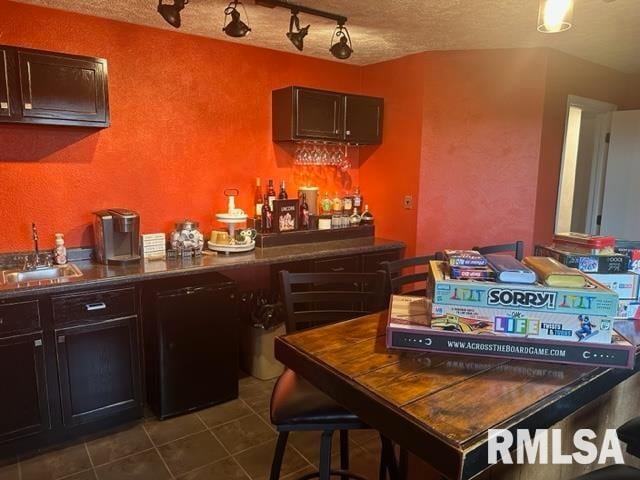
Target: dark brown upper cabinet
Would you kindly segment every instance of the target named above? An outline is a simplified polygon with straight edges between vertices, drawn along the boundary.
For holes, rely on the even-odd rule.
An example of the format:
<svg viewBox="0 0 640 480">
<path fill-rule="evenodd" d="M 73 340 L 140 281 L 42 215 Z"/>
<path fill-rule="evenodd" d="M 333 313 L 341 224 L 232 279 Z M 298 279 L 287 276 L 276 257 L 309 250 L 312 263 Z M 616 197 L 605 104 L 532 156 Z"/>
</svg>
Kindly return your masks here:
<svg viewBox="0 0 640 480">
<path fill-rule="evenodd" d="M 5 54 L 5 70 L 8 99 L 9 113 L 3 116 L 0 109 L 0 121 L 39 124 L 103 127 L 109 126 L 109 114 L 107 72 L 107 62 L 103 59 L 11 47 L 0 46 L 0 59 Z"/>
<path fill-rule="evenodd" d="M 7 72 L 8 68 L 7 53 L 6 49 L 0 47 L 0 117 L 10 117 L 9 89 L 8 80 L 8 74 Z"/>
<path fill-rule="evenodd" d="M 272 116 L 273 142 L 310 140 L 338 142 L 348 142 L 354 144 L 381 144 L 382 130 L 383 99 L 379 98 L 333 92 L 292 86 L 272 91 Z"/>
</svg>

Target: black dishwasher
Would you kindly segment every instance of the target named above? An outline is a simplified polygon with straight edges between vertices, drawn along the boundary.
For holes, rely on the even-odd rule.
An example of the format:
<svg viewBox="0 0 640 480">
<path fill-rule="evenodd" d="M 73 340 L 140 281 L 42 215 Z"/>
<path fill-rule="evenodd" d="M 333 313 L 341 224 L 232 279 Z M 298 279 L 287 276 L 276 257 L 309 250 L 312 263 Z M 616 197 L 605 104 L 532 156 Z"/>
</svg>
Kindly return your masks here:
<svg viewBox="0 0 640 480">
<path fill-rule="evenodd" d="M 156 415 L 162 419 L 230 400 L 238 397 L 238 375 L 239 335 L 237 315 L 237 296 L 235 283 L 226 277 L 216 273 L 202 276 L 179 279 L 150 287 L 144 294 L 145 340 L 145 353 L 147 372 L 147 394 L 150 406 Z"/>
</svg>

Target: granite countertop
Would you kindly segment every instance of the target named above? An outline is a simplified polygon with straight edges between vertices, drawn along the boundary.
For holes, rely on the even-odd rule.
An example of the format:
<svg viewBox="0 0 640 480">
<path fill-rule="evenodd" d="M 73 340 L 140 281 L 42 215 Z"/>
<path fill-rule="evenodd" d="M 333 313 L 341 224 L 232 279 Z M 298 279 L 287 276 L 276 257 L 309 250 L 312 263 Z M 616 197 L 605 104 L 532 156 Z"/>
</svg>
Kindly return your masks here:
<svg viewBox="0 0 640 480">
<path fill-rule="evenodd" d="M 125 285 L 143 281 L 238 268 L 273 264 L 336 256 L 366 253 L 405 247 L 405 242 L 369 237 L 318 243 L 310 243 L 258 249 L 245 253 L 222 254 L 208 251 L 200 257 L 189 259 L 142 261 L 136 264 L 119 266 L 98 264 L 91 261 L 77 261 L 73 262 L 83 273 L 82 277 L 66 278 L 62 281 L 48 281 L 0 285 L 0 299 L 16 298 L 30 295 L 69 291 L 83 288 Z"/>
</svg>

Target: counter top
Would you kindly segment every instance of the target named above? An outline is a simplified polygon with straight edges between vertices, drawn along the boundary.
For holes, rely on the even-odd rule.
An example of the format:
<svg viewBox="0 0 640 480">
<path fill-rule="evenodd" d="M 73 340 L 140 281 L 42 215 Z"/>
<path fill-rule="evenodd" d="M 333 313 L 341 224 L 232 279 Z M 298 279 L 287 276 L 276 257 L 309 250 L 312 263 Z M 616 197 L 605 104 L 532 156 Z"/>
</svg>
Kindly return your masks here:
<svg viewBox="0 0 640 480">
<path fill-rule="evenodd" d="M 0 300 L 38 294 L 56 293 L 90 287 L 119 286 L 144 281 L 181 276 L 188 274 L 199 274 L 230 269 L 298 261 L 327 257 L 367 253 L 404 248 L 405 242 L 372 237 L 316 243 L 312 243 L 257 249 L 246 253 L 218 254 L 208 251 L 200 257 L 189 259 L 142 261 L 136 264 L 123 266 L 103 265 L 87 261 L 73 262 L 83 273 L 82 277 L 68 278 L 56 282 L 46 281 L 15 284 L 0 285 Z"/>
</svg>

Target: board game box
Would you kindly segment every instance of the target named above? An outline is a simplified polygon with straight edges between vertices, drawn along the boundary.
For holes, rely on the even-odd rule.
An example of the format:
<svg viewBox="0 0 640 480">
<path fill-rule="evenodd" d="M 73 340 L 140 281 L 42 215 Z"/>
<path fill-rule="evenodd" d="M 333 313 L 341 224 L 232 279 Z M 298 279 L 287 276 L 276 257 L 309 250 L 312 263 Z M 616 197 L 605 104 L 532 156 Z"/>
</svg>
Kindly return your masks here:
<svg viewBox="0 0 640 480">
<path fill-rule="evenodd" d="M 440 325 L 466 333 L 481 329 L 487 333 L 496 333 L 532 339 L 547 339 L 561 341 L 607 344 L 611 342 L 614 319 L 610 317 L 565 314 L 509 309 L 448 305 L 443 305 L 434 303 L 431 307 L 431 324 Z"/>
<path fill-rule="evenodd" d="M 439 304 L 512 309 L 568 314 L 614 317 L 618 309 L 618 294 L 588 278 L 588 287 L 579 289 L 571 288 L 549 287 L 538 284 L 528 285 L 498 283 L 489 281 L 450 279 L 446 273 L 446 265 L 439 261 L 430 261 L 430 292 L 434 303 Z"/>
<path fill-rule="evenodd" d="M 386 346 L 390 348 L 464 355 L 483 356 L 534 361 L 621 368 L 634 368 L 636 347 L 622 336 L 614 332 L 611 343 L 603 344 L 576 342 L 567 342 L 545 339 L 533 339 L 513 336 L 477 329 L 470 333 L 465 333 L 432 323 L 427 319 L 428 301 L 425 297 L 409 297 L 414 300 L 402 300 L 402 308 L 396 308 L 398 296 L 394 295 L 391 301 L 386 334 Z M 417 313 L 420 309 L 424 312 L 421 316 Z"/>
<path fill-rule="evenodd" d="M 548 256 L 554 258 L 569 267 L 576 268 L 585 273 L 623 273 L 628 271 L 629 267 L 629 257 L 623 254 L 617 253 L 602 255 L 589 255 L 572 252 L 552 247 L 538 245 L 535 248 L 535 256 Z"/>
<path fill-rule="evenodd" d="M 444 250 L 445 261 L 451 266 L 468 267 L 482 267 L 487 265 L 485 257 L 475 250 Z"/>
<path fill-rule="evenodd" d="M 606 287 L 617 293 L 621 300 L 635 300 L 638 298 L 640 279 L 640 275 L 634 272 L 627 272 L 629 273 L 615 274 L 589 274 L 589 276 Z"/>
</svg>

